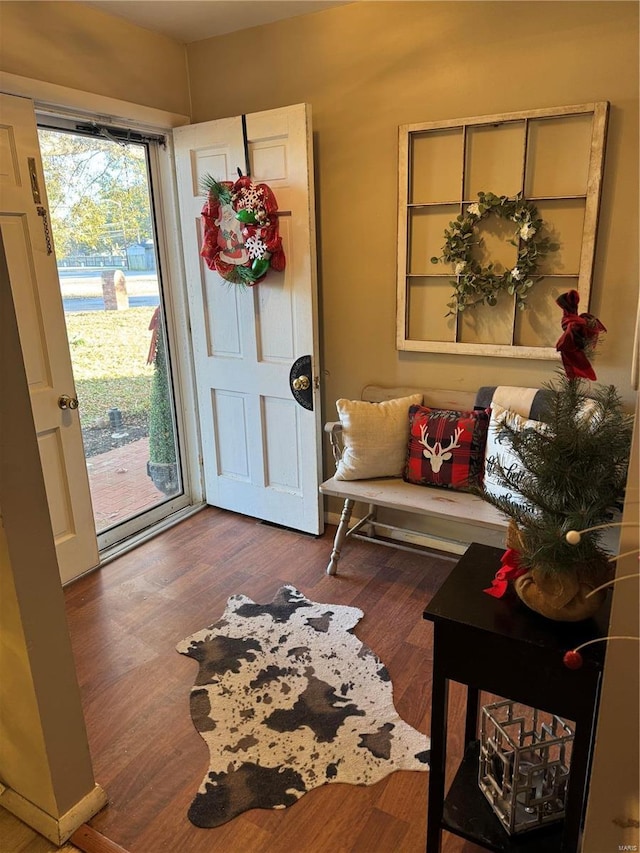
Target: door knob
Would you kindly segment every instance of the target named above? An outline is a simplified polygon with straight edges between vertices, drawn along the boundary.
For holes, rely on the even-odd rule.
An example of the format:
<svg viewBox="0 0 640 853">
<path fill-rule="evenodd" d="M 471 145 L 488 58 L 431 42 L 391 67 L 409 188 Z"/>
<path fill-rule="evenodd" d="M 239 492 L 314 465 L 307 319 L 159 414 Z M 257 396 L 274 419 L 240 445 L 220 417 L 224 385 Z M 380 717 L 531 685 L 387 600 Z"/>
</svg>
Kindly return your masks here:
<svg viewBox="0 0 640 853">
<path fill-rule="evenodd" d="M 301 391 L 307 390 L 310 386 L 310 382 L 309 377 L 305 375 L 301 375 L 296 378 L 292 381 L 292 386 L 294 390 Z"/>
<path fill-rule="evenodd" d="M 289 381 L 292 395 L 299 405 L 308 410 L 313 410 L 313 390 L 311 378 L 313 374 L 312 369 L 312 362 L 310 354 L 298 358 L 293 364 L 290 370 Z"/>
<path fill-rule="evenodd" d="M 79 402 L 77 398 L 66 395 L 61 395 L 58 399 L 58 404 L 59 408 L 64 410 L 67 409 L 76 410 L 79 406 Z"/>
</svg>

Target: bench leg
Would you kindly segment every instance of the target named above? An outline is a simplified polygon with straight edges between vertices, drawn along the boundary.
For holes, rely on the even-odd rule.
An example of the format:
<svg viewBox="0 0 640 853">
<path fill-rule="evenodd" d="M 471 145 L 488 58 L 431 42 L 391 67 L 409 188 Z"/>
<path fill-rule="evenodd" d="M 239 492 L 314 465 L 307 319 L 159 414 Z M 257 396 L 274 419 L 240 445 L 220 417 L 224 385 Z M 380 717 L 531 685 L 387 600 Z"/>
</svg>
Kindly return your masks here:
<svg viewBox="0 0 640 853">
<path fill-rule="evenodd" d="M 335 575 L 337 572 L 337 567 L 341 552 L 342 547 L 347 536 L 349 523 L 355 502 L 351 499 L 346 499 L 342 511 L 339 524 L 335 536 L 333 548 L 328 566 L 326 571 L 328 575 Z"/>
<path fill-rule="evenodd" d="M 375 536 L 375 523 L 377 515 L 377 506 L 373 504 L 369 504 L 369 510 L 367 518 L 368 520 L 368 531 L 367 535 L 372 538 L 376 537 Z"/>
</svg>

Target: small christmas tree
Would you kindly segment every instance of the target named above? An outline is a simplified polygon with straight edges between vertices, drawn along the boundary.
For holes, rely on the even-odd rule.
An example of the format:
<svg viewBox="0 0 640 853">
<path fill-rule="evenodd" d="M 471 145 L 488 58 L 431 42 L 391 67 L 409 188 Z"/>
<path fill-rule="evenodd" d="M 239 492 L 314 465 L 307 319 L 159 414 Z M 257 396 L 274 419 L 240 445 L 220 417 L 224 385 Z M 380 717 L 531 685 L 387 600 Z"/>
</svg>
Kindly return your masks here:
<svg viewBox="0 0 640 853">
<path fill-rule="evenodd" d="M 517 526 L 510 543 L 518 552 L 521 567 L 553 575 L 575 571 L 578 566 L 582 576 L 601 573 L 608 555 L 601 543 L 603 530 L 595 531 L 582 535 L 578 544 L 567 544 L 566 535 L 570 530 L 580 531 L 610 521 L 614 507 L 621 500 L 625 484 L 631 443 L 632 417 L 624 413 L 620 398 L 614 386 L 595 386 L 586 393 L 585 384 L 581 379 L 560 374 L 557 383 L 546 386 L 547 402 L 541 418 L 542 428 L 519 429 L 505 420 L 500 431 L 519 460 L 520 468 L 504 469 L 497 460 L 488 460 L 488 467 L 502 486 L 523 496 L 524 503 L 510 497 L 498 497 L 485 493 L 485 499 L 509 516 Z"/>
<path fill-rule="evenodd" d="M 147 467 L 148 474 L 158 489 L 169 496 L 175 494 L 179 489 L 176 459 L 175 438 L 164 332 L 162 324 L 162 317 L 159 307 L 154 313 L 150 326 L 153 331 L 153 337 L 148 361 L 154 365 L 154 370 L 151 387 L 149 417 L 149 461 Z"/>
</svg>

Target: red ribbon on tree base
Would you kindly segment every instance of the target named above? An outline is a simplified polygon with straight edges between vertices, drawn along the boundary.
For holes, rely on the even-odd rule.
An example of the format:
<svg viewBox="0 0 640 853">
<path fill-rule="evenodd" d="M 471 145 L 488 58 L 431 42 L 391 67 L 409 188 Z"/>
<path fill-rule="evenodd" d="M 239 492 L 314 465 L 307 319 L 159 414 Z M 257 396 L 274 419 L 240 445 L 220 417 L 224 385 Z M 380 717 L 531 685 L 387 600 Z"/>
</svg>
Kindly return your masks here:
<svg viewBox="0 0 640 853">
<path fill-rule="evenodd" d="M 494 597 L 499 598 L 503 597 L 506 592 L 510 580 L 514 580 L 527 572 L 528 570 L 520 566 L 520 553 L 514 549 L 510 548 L 506 550 L 501 559 L 501 569 L 499 569 L 494 578 L 491 587 L 483 590 L 486 593 Z"/>
<path fill-rule="evenodd" d="M 563 333 L 556 345 L 556 350 L 560 352 L 564 369 L 568 378 L 584 378 L 592 380 L 597 378 L 586 354 L 594 349 L 600 333 L 607 331 L 604 325 L 593 315 L 589 313 L 578 314 L 579 295 L 577 291 L 572 290 L 560 295 L 555 301 L 563 310 L 563 316 L 561 322 Z"/>
</svg>

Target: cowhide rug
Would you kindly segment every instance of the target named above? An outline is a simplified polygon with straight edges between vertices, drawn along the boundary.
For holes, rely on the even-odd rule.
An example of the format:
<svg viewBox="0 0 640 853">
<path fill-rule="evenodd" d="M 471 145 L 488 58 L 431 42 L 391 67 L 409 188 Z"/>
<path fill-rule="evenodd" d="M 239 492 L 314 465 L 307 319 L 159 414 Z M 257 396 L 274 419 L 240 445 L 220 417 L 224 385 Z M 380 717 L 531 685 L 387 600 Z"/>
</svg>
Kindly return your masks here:
<svg viewBox="0 0 640 853">
<path fill-rule="evenodd" d="M 428 770 L 429 739 L 403 721 L 394 709 L 389 674 L 379 658 L 350 631 L 364 614 L 355 607 L 314 603 L 289 584 L 280 589 L 270 604 L 257 604 L 244 595 L 232 595 L 219 622 L 184 639 L 176 649 L 199 662 L 199 671 L 191 695 L 191 713 L 194 724 L 210 749 L 210 768 L 189 810 L 189 819 L 198 827 L 215 827 L 252 808 L 286 808 L 312 788 L 331 782 L 370 785 L 397 770 Z"/>
</svg>

